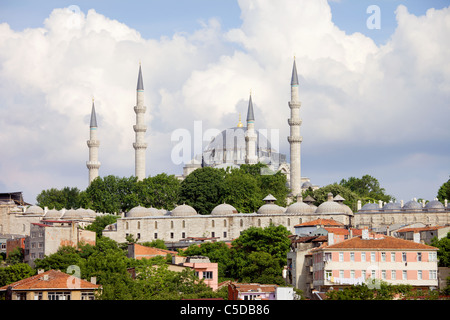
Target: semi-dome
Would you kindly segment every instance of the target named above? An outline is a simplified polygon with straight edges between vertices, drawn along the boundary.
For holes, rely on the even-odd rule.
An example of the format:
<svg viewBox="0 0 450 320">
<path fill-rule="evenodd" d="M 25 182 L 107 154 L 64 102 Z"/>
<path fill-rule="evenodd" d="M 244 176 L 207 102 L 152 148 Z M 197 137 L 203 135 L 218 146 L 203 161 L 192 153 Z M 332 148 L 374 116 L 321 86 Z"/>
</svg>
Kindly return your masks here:
<svg viewBox="0 0 450 320">
<path fill-rule="evenodd" d="M 42 215 L 44 214 L 44 210 L 40 207 L 36 205 L 31 205 L 33 206 L 28 207 L 26 211 L 26 214 L 31 214 Z"/>
<path fill-rule="evenodd" d="M 371 202 L 367 203 L 358 211 L 363 212 L 375 212 L 380 210 L 379 205 L 375 203 L 369 203 Z"/>
<path fill-rule="evenodd" d="M 389 202 L 384 205 L 382 209 L 384 211 L 391 212 L 396 211 L 400 211 L 401 209 L 401 204 L 396 202 Z"/>
<path fill-rule="evenodd" d="M 172 210 L 171 216 L 191 216 L 196 215 L 198 214 L 194 208 L 188 205 L 184 204 L 179 206 L 178 206 Z"/>
<path fill-rule="evenodd" d="M 50 211 L 49 209 L 43 218 L 45 220 L 56 220 L 60 218 L 62 214 L 61 212 L 55 209 L 51 209 Z"/>
<path fill-rule="evenodd" d="M 428 211 L 441 211 L 445 210 L 445 208 L 443 204 L 438 200 L 433 200 L 431 201 L 430 201 L 425 205 L 425 209 Z"/>
<path fill-rule="evenodd" d="M 127 212 L 126 217 L 132 218 L 133 217 L 140 217 L 157 216 L 161 216 L 164 214 L 159 211 L 161 210 L 152 207 L 150 208 L 143 207 L 139 205 L 133 208 L 129 211 Z"/>
<path fill-rule="evenodd" d="M 226 215 L 235 214 L 239 212 L 231 205 L 224 203 L 217 206 L 212 210 L 211 215 Z"/>
<path fill-rule="evenodd" d="M 314 213 L 315 211 L 315 207 L 313 207 L 301 201 L 297 201 L 289 206 L 286 211 L 286 213 L 291 214 L 299 214 L 299 215 L 303 214 L 307 214 Z"/>
<path fill-rule="evenodd" d="M 272 203 L 267 203 L 260 207 L 257 212 L 259 214 L 281 214 L 285 212 L 285 208 L 282 207 Z"/>
<path fill-rule="evenodd" d="M 421 210 L 423 209 L 421 204 L 414 200 L 413 200 L 406 202 L 403 207 L 403 210 L 407 211 L 414 210 Z"/>
</svg>

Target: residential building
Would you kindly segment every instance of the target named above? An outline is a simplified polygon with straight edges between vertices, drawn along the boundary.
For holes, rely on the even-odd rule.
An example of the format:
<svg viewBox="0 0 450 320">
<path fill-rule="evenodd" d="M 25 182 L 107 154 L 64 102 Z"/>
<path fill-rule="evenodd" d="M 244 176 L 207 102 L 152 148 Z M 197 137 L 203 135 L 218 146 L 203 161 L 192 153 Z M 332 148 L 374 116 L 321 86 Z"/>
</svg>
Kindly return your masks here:
<svg viewBox="0 0 450 320">
<path fill-rule="evenodd" d="M 96 233 L 92 231 L 81 229 L 75 221 L 61 221 L 43 220 L 42 223 L 32 223 L 30 227 L 30 235 L 25 238 L 24 262 L 34 267 L 34 259 L 41 259 L 54 253 L 62 246 L 70 246 L 77 247 L 81 244 L 88 244 L 95 245 L 96 241 Z"/>
<path fill-rule="evenodd" d="M 448 236 L 447 235 L 450 231 L 450 226 L 425 226 L 427 227 L 409 228 L 403 228 L 396 231 L 396 236 L 401 239 L 410 240 L 423 243 L 430 244 L 432 239 L 435 237 L 438 239 Z"/>
<path fill-rule="evenodd" d="M 391 284 L 409 284 L 416 288 L 433 289 L 438 288 L 438 266 L 437 254 L 438 248 L 415 242 L 387 236 L 369 237 L 367 230 L 363 230 L 362 236 L 355 237 L 332 245 L 319 247 L 312 250 L 313 268 L 313 288 L 321 292 L 363 283 L 368 279 L 377 281 L 381 280 Z"/>
<path fill-rule="evenodd" d="M 95 300 L 95 292 L 102 288 L 96 284 L 95 278 L 92 278 L 90 282 L 62 272 L 54 270 L 50 270 L 31 277 L 0 287 L 0 293 L 5 295 L 6 300 Z"/>
<path fill-rule="evenodd" d="M 294 300 L 295 295 L 293 287 L 281 287 L 277 285 L 273 284 L 246 283 L 236 283 L 232 282 L 228 284 L 228 300 Z"/>
</svg>

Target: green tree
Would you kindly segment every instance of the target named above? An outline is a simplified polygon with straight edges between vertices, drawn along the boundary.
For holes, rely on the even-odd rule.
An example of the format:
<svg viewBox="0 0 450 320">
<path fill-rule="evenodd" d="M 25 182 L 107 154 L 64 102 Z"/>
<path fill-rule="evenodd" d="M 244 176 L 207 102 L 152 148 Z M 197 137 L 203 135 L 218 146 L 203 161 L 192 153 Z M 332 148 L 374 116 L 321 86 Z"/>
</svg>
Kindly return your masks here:
<svg viewBox="0 0 450 320">
<path fill-rule="evenodd" d="M 0 287 L 35 275 L 35 270 L 25 263 L 16 263 L 16 264 L 5 267 L 0 268 Z"/>
<path fill-rule="evenodd" d="M 438 191 L 437 196 L 438 200 L 442 202 L 442 203 L 446 200 L 444 199 L 450 200 L 450 178 L 448 181 L 442 184 Z"/>
<path fill-rule="evenodd" d="M 450 231 L 447 235 L 439 240 L 435 237 L 432 239 L 430 245 L 439 248 L 437 254 L 439 261 L 439 267 L 450 267 Z"/>
<path fill-rule="evenodd" d="M 159 249 L 167 250 L 167 246 L 165 244 L 164 240 L 160 239 L 157 239 L 150 242 L 145 242 L 141 244 L 148 247 L 160 248 Z"/>
<path fill-rule="evenodd" d="M 222 186 L 223 181 L 225 174 L 225 170 L 207 167 L 197 169 L 191 173 L 181 182 L 180 193 L 180 203 L 185 203 L 191 206 L 201 214 L 210 214 L 213 208 L 220 203 Z"/>
<path fill-rule="evenodd" d="M 384 202 L 388 202 L 395 199 L 394 197 L 389 195 L 385 194 L 385 189 L 381 187 L 378 180 L 372 176 L 368 175 L 365 175 L 360 178 L 352 177 L 346 179 L 342 179 L 339 184 L 349 189 L 355 193 L 363 200 L 365 199 L 366 201 L 370 200 L 375 201 L 381 200 Z"/>
<path fill-rule="evenodd" d="M 240 212 L 248 213 L 250 212 L 254 212 L 263 204 L 261 194 L 257 177 L 247 173 L 245 171 L 238 169 L 233 169 L 227 173 L 223 181 L 220 192 L 221 195 L 220 202 L 229 204 L 235 207 Z"/>
<path fill-rule="evenodd" d="M 86 229 L 92 231 L 96 232 L 97 236 L 97 237 L 101 237 L 103 231 L 106 226 L 112 224 L 116 223 L 116 222 L 119 217 L 120 216 L 112 215 L 108 214 L 108 215 L 97 216 L 94 221 L 94 222 L 87 226 Z"/>
<path fill-rule="evenodd" d="M 168 210 L 172 210 L 175 207 L 179 200 L 180 186 L 180 181 L 173 175 L 167 175 L 166 172 L 153 177 L 149 177 L 137 182 L 137 188 L 139 203 L 145 207 L 154 207 L 159 209 L 163 208 Z"/>
<path fill-rule="evenodd" d="M 111 175 L 104 177 L 98 177 L 94 179 L 86 190 L 86 199 L 90 199 L 87 201 L 92 204 L 92 209 L 98 212 L 102 212 L 114 214 L 127 211 L 139 204 L 139 200 L 137 190 L 137 178 L 133 176 L 128 178 L 126 177 L 120 178 L 116 176 Z"/>
<path fill-rule="evenodd" d="M 326 201 L 327 201 L 328 193 L 332 193 L 334 197 L 339 194 L 345 199 L 344 204 L 348 205 L 352 210 L 356 210 L 356 204 L 359 196 L 348 188 L 341 185 L 334 183 L 336 184 L 331 184 L 318 189 L 312 192 L 312 196 L 316 201 L 314 204 L 317 206 Z M 302 195 L 306 196 L 307 192 Z"/>
<path fill-rule="evenodd" d="M 46 271 L 53 269 L 56 270 L 61 270 L 62 272 L 66 272 L 67 268 L 71 265 L 81 266 L 84 263 L 80 257 L 76 248 L 69 246 L 61 246 L 56 253 L 52 254 L 41 259 L 37 259 L 34 261 L 36 269 L 43 269 Z"/>
<path fill-rule="evenodd" d="M 8 256 L 6 260 L 7 263 L 11 264 L 22 263 L 24 258 L 24 250 L 21 248 L 15 248 Z"/>
<path fill-rule="evenodd" d="M 243 231 L 239 237 L 232 242 L 232 246 L 231 255 L 233 260 L 232 277 L 238 279 L 242 279 L 245 277 L 251 281 L 255 278 L 266 283 L 284 283 L 281 276 L 283 268 L 286 264 L 286 255 L 289 249 L 290 243 L 288 236 L 290 234 L 286 227 L 279 225 L 278 227 L 272 224 L 264 228 L 251 227 Z M 262 269 L 269 267 L 260 260 L 268 257 L 260 254 L 250 255 L 255 252 L 263 252 L 271 256 L 270 263 L 270 269 L 266 272 Z M 256 266 L 259 271 L 256 271 L 254 267 L 250 266 L 256 262 L 258 262 Z M 249 270 L 252 270 L 254 276 L 251 276 Z"/>
<path fill-rule="evenodd" d="M 290 190 L 287 185 L 286 175 L 279 171 L 273 174 L 267 174 L 259 175 L 258 178 L 260 190 L 261 198 L 262 199 L 269 194 L 271 194 L 277 199 L 275 203 L 285 208 L 287 204 L 286 200 Z"/>
<path fill-rule="evenodd" d="M 59 190 L 55 188 L 44 190 L 36 197 L 37 205 L 43 208 L 47 207 L 51 209 L 61 210 L 62 208 L 71 209 L 71 208 L 76 209 L 80 207 L 80 193 L 79 189 L 75 187 L 73 188 L 67 187 L 62 188 L 64 189 Z"/>
</svg>

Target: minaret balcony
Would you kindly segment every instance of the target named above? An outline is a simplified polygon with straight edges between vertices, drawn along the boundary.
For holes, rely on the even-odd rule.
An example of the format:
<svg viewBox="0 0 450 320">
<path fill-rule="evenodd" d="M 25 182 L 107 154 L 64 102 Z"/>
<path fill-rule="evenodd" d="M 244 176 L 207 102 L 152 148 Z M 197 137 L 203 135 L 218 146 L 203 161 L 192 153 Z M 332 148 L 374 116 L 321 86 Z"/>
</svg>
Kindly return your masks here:
<svg viewBox="0 0 450 320">
<path fill-rule="evenodd" d="M 301 118 L 292 118 L 288 119 L 288 122 L 289 126 L 299 126 L 303 123 L 302 122 Z"/>
<path fill-rule="evenodd" d="M 134 144 L 133 142 L 133 148 L 137 150 L 140 149 L 146 149 L 147 147 L 147 143 L 139 143 L 135 142 Z"/>
<path fill-rule="evenodd" d="M 288 136 L 287 138 L 289 143 L 301 143 L 302 141 L 302 137 L 300 136 Z"/>
<path fill-rule="evenodd" d="M 87 161 L 86 164 L 88 169 L 99 169 L 99 168 L 101 165 L 102 164 L 98 161 Z"/>
<path fill-rule="evenodd" d="M 100 143 L 100 141 L 98 140 L 88 140 L 87 143 L 88 147 L 99 147 Z"/>
<path fill-rule="evenodd" d="M 134 109 L 135 113 L 145 113 L 146 111 L 146 107 L 144 106 L 135 106 Z"/>
<path fill-rule="evenodd" d="M 297 101 L 290 101 L 289 103 L 289 107 L 292 109 L 300 108 L 301 106 L 301 102 Z"/>
<path fill-rule="evenodd" d="M 135 132 L 146 132 L 147 128 L 147 126 L 145 125 L 133 125 L 133 128 Z"/>
</svg>

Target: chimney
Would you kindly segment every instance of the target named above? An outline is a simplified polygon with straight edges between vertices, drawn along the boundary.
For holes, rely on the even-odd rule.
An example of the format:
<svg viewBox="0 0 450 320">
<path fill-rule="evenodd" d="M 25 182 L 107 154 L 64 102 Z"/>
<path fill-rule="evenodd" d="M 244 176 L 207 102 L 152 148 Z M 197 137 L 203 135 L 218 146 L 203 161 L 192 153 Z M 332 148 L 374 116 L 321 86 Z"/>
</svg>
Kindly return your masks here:
<svg viewBox="0 0 450 320">
<path fill-rule="evenodd" d="M 352 228 L 349 228 L 349 239 L 353 238 L 353 232 Z"/>
<path fill-rule="evenodd" d="M 388 225 L 386 228 L 386 235 L 389 236 L 390 236 L 390 232 L 389 227 Z"/>
<path fill-rule="evenodd" d="M 418 232 L 414 232 L 413 235 L 413 241 L 416 243 L 420 243 L 420 233 Z"/>
<path fill-rule="evenodd" d="M 91 277 L 90 281 L 92 284 L 96 284 L 96 277 Z"/>
<path fill-rule="evenodd" d="M 362 240 L 368 240 L 369 238 L 369 230 L 366 228 L 365 227 L 362 231 Z"/>
<path fill-rule="evenodd" d="M 422 207 L 425 207 L 425 201 L 426 200 L 422 199 Z"/>
<path fill-rule="evenodd" d="M 50 280 L 49 279 L 48 274 L 44 274 L 43 276 L 43 280 L 46 281 Z"/>
<path fill-rule="evenodd" d="M 327 239 L 328 245 L 333 245 L 334 243 L 334 234 L 330 232 L 328 232 Z"/>
<path fill-rule="evenodd" d="M 401 207 L 402 209 L 404 205 L 404 201 L 402 200 L 400 201 Z"/>
<path fill-rule="evenodd" d="M 44 273 L 45 270 L 43 269 L 38 269 L 38 274 L 40 274 Z"/>
<path fill-rule="evenodd" d="M 446 199 L 444 199 L 444 204 L 447 209 L 448 207 L 448 200 Z"/>
<path fill-rule="evenodd" d="M 361 210 L 362 206 L 361 200 L 358 200 L 357 203 L 357 211 Z"/>
<path fill-rule="evenodd" d="M 381 200 L 379 200 L 379 208 L 381 209 L 383 206 L 383 201 Z"/>
</svg>

